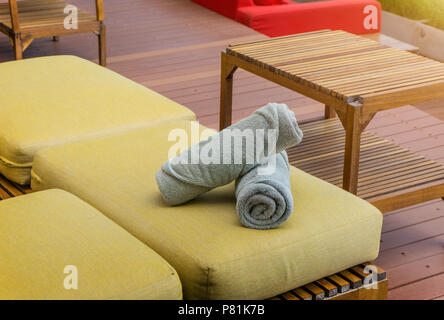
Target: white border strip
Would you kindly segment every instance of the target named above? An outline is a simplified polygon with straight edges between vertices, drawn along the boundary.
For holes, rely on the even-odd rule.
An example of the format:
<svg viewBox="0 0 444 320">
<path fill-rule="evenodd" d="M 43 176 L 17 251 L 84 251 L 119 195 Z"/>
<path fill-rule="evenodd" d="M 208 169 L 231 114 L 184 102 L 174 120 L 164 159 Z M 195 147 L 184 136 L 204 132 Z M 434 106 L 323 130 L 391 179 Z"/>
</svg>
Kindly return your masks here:
<svg viewBox="0 0 444 320">
<path fill-rule="evenodd" d="M 444 31 L 424 24 L 419 21 L 416 21 L 405 18 L 389 12 L 383 11 L 382 14 L 382 21 L 381 32 L 389 36 L 411 44 L 419 48 L 422 55 L 444 62 Z"/>
</svg>

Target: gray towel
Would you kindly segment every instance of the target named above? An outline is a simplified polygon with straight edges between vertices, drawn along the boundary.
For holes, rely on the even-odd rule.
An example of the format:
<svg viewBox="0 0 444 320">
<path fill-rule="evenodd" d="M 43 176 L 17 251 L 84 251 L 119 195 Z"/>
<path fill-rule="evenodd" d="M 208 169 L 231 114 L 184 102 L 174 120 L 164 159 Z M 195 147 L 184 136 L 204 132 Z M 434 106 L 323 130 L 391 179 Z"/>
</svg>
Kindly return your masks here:
<svg viewBox="0 0 444 320">
<path fill-rule="evenodd" d="M 261 174 L 261 169 L 266 165 L 259 165 L 252 169 L 244 175 L 236 179 L 236 196 L 237 200 L 236 209 L 242 224 L 246 227 L 256 229 L 270 229 L 278 227 L 290 217 L 293 207 L 293 199 L 291 191 L 289 167 L 287 152 L 283 151 L 276 155 L 276 169 L 270 174 Z"/>
<path fill-rule="evenodd" d="M 302 141 L 302 133 L 298 126 L 293 112 L 284 104 L 269 103 L 268 105 L 257 110 L 251 115 L 205 140 L 194 145 L 177 156 L 164 163 L 156 174 L 156 179 L 160 192 L 169 205 L 177 205 L 182 204 L 216 187 L 230 183 L 238 177 L 245 174 L 257 165 L 266 162 L 269 156 L 282 151 Z M 264 138 L 256 139 L 261 143 L 245 143 L 251 139 L 251 135 Z M 203 153 L 212 157 L 212 162 L 205 161 L 199 156 Z M 191 159 L 198 159 L 194 163 Z M 251 133 L 250 137 L 246 132 Z"/>
</svg>

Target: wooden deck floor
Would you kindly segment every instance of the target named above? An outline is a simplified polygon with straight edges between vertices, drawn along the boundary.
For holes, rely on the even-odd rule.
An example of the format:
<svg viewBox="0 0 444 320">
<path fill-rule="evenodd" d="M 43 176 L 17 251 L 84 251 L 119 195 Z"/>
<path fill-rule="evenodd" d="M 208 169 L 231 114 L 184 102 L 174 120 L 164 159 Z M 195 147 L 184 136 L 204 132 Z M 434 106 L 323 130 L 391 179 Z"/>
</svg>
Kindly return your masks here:
<svg viewBox="0 0 444 320">
<path fill-rule="evenodd" d="M 266 37 L 246 27 L 207 10 L 187 0 L 106 0 L 105 8 L 108 42 L 109 68 L 118 72 L 192 109 L 203 124 L 216 128 L 218 120 L 219 96 L 219 74 L 220 52 L 226 45 Z M 388 271 L 389 281 L 389 299 L 444 299 L 444 201 L 436 200 L 427 203 L 385 214 L 380 255 L 376 263 Z M 444 120 L 444 101 L 432 101 L 415 107 L 410 106 L 378 114 L 370 126 L 369 130 L 433 159 L 444 163 L 444 123 L 438 119 Z M 234 104 L 234 117 L 238 119 L 247 115 L 256 108 L 270 101 L 287 103 L 295 112 L 298 119 L 303 120 L 323 115 L 323 106 L 312 100 L 241 71 L 235 75 Z M 92 35 L 63 36 L 59 42 L 43 39 L 36 40 L 25 53 L 25 58 L 56 54 L 71 54 L 97 61 L 97 46 L 96 37 Z M 8 39 L 0 36 L 0 61 L 12 60 L 12 52 Z M 21 192 L 3 181 L 9 191 L 0 188 L 0 198 L 6 198 Z M 93 0 L 72 0 L 71 2 L 93 12 Z"/>
</svg>

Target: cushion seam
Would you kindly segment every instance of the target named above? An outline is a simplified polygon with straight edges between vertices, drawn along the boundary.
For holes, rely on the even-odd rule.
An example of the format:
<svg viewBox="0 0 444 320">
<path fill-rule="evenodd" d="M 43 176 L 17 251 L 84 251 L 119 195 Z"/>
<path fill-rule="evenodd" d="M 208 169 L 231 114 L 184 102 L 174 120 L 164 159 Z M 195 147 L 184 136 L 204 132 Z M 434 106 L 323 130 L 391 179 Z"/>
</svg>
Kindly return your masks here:
<svg viewBox="0 0 444 320">
<path fill-rule="evenodd" d="M 8 167 L 17 168 L 31 168 L 32 166 L 32 162 L 18 163 L 17 163 L 6 158 L 7 157 L 0 156 L 0 162 L 6 166 Z"/>
<path fill-rule="evenodd" d="M 169 267 L 171 274 L 166 277 L 162 279 L 141 287 L 139 288 L 126 293 L 125 292 L 125 296 L 127 296 L 144 289 L 149 287 L 155 284 L 158 284 L 166 281 L 171 279 L 172 277 L 173 279 L 176 274 L 171 269 L 171 267 Z M 113 296 L 115 297 L 104 298 L 104 300 L 114 300 L 118 299 L 118 296 Z M 135 298 L 130 298 L 133 299 Z M 121 293 L 120 295 L 122 295 Z M 180 281 L 179 282 L 180 284 Z"/>
</svg>

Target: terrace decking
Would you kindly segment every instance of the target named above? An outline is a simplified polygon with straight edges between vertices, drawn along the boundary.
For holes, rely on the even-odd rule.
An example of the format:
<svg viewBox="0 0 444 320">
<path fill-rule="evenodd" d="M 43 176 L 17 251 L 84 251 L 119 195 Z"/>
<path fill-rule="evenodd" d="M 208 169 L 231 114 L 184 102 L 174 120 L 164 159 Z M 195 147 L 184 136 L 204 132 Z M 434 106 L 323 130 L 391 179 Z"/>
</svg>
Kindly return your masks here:
<svg viewBox="0 0 444 320">
<path fill-rule="evenodd" d="M 108 29 L 108 67 L 192 109 L 203 124 L 214 128 L 218 128 L 220 65 L 220 52 L 228 45 L 267 37 L 246 27 L 203 8 L 187 0 L 165 0 L 161 1 L 147 0 L 106 0 L 105 5 L 105 19 Z M 444 299 L 444 201 L 436 200 L 385 214 L 380 254 L 375 263 L 386 270 L 389 280 L 389 299 Z M 444 162 L 444 101 L 433 101 L 415 106 L 409 106 L 378 113 L 366 130 L 440 163 Z M 321 117 L 324 111 L 324 106 L 287 89 L 240 70 L 236 72 L 233 103 L 233 116 L 235 120 L 248 115 L 256 108 L 272 101 L 287 103 L 294 111 L 299 121 Z M 97 61 L 96 38 L 87 34 L 62 37 L 59 42 L 53 42 L 49 39 L 37 39 L 25 52 L 24 58 L 56 54 L 71 54 Z M 21 194 L 30 190 L 12 184 L 0 177 L 0 198 L 4 199 Z M 13 60 L 13 54 L 7 37 L 0 37 L 0 61 Z M 94 8 L 94 0 L 70 0 L 91 13 Z"/>
</svg>

